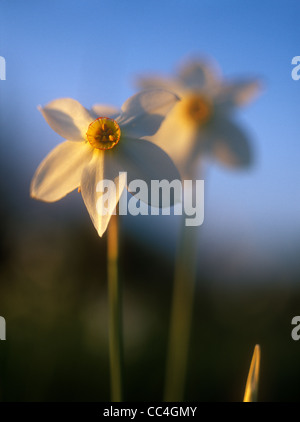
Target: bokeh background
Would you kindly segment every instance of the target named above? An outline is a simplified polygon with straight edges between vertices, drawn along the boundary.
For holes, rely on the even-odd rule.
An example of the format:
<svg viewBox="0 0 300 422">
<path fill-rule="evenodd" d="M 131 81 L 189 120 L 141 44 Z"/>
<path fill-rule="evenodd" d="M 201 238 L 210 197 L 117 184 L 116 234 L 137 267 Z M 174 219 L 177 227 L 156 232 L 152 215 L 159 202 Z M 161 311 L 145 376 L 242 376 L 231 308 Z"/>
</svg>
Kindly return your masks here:
<svg viewBox="0 0 300 422">
<path fill-rule="evenodd" d="M 300 314 L 300 206 L 299 183 L 300 133 L 299 128 L 300 82 L 291 78 L 291 59 L 299 54 L 299 25 L 300 5 L 297 0 L 174 0 L 130 1 L 62 0 L 43 1 L 0 0 L 0 55 L 6 58 L 6 81 L 0 81 L 0 190 L 1 194 L 0 223 L 0 314 L 7 320 L 7 341 L 0 341 L 0 401 L 109 401 L 106 263 L 106 236 L 98 238 L 79 194 L 74 192 L 58 203 L 46 204 L 29 199 L 29 184 L 36 168 L 49 151 L 62 140 L 44 121 L 36 107 L 58 97 L 73 97 L 88 108 L 95 103 L 106 103 L 119 106 L 135 92 L 134 77 L 151 72 L 171 75 L 182 60 L 193 55 L 209 57 L 218 62 L 225 78 L 248 76 L 261 78 L 264 88 L 260 97 L 250 105 L 236 112 L 236 121 L 249 134 L 255 159 L 252 167 L 246 170 L 230 170 L 213 162 L 208 166 L 205 199 L 205 222 L 199 229 L 199 262 L 196 300 L 185 399 L 197 401 L 241 401 L 254 345 L 260 343 L 262 354 L 259 401 L 298 401 L 300 396 L 300 343 L 291 339 L 291 317 Z M 121 272 L 122 276 L 125 348 L 125 400 L 158 401 L 162 399 L 173 269 L 180 217 L 126 217 L 121 219 Z"/>
</svg>

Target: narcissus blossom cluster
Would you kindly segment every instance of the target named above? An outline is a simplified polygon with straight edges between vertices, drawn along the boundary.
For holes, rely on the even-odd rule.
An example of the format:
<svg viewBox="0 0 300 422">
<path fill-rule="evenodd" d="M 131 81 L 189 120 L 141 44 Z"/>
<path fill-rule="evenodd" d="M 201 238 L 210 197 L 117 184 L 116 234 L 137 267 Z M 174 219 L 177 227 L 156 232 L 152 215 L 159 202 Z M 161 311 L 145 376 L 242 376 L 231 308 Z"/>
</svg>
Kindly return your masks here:
<svg viewBox="0 0 300 422">
<path fill-rule="evenodd" d="M 39 109 L 51 128 L 66 140 L 54 148 L 39 166 L 33 178 L 31 186 L 31 197 L 50 202 L 57 201 L 75 189 L 79 190 L 99 236 L 103 235 L 127 182 L 134 179 L 141 179 L 148 183 L 152 180 L 174 180 L 180 178 L 195 178 L 195 170 L 200 159 L 206 156 L 213 157 L 225 165 L 234 166 L 246 166 L 251 163 L 252 155 L 249 141 L 247 136 L 234 121 L 234 113 L 235 109 L 249 102 L 260 90 L 260 83 L 255 79 L 246 79 L 229 82 L 222 79 L 216 67 L 206 61 L 194 60 L 184 65 L 175 77 L 169 78 L 159 76 L 139 78 L 139 85 L 142 90 L 124 103 L 120 111 L 111 106 L 95 105 L 90 111 L 72 98 L 57 99 Z M 109 209 L 106 215 L 97 211 L 97 184 L 104 179 L 113 180 L 117 189 L 115 199 L 109 201 Z M 126 172 L 127 176 L 123 178 L 122 172 Z"/>
</svg>

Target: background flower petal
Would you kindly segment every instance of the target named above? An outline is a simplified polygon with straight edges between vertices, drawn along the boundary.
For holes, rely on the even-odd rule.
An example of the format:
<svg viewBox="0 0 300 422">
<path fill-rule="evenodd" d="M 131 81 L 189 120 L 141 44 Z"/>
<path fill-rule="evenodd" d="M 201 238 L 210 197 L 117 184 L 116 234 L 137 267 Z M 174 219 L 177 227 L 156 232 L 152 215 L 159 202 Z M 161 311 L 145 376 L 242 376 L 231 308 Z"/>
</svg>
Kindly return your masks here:
<svg viewBox="0 0 300 422">
<path fill-rule="evenodd" d="M 189 62 L 185 62 L 178 70 L 178 76 L 181 82 L 185 87 L 187 89 L 206 90 L 219 85 L 221 81 L 221 73 L 216 63 L 206 60 L 190 60 Z"/>
<path fill-rule="evenodd" d="M 166 180 L 170 182 L 174 180 L 181 180 L 180 175 L 175 165 L 166 152 L 151 142 L 144 140 L 139 140 L 131 138 L 125 138 L 122 143 L 119 144 L 117 159 L 121 168 L 127 172 L 128 185 L 133 180 L 139 179 L 145 181 L 148 187 L 149 196 L 146 192 L 139 192 L 134 196 L 145 203 L 157 207 L 165 206 L 164 202 L 161 202 L 155 198 L 150 197 L 151 180 Z M 179 198 L 177 196 L 171 201 L 171 205 L 178 202 Z"/>
<path fill-rule="evenodd" d="M 32 197 L 48 202 L 53 202 L 59 200 L 73 190 L 80 186 L 81 176 L 84 166 L 89 162 L 92 157 L 92 150 L 89 144 L 83 142 L 81 143 L 69 141 L 65 141 L 52 150 L 39 166 L 32 180 L 30 191 Z"/>
<path fill-rule="evenodd" d="M 116 165 L 111 151 L 94 150 L 93 158 L 90 162 L 84 169 L 81 180 L 81 191 L 83 199 L 93 223 L 100 237 L 102 236 L 108 226 L 111 215 L 115 212 L 116 206 L 126 185 L 126 178 L 124 174 L 120 175 L 118 166 Z M 105 215 L 99 212 L 98 200 L 101 199 L 102 193 L 97 191 L 98 183 L 103 180 L 110 180 L 114 182 L 116 188 L 115 192 L 108 190 L 107 195 L 109 198 L 107 201 L 107 214 Z"/>
<path fill-rule="evenodd" d="M 262 84 L 260 80 L 254 79 L 250 79 L 246 80 L 242 80 L 229 84 L 227 83 L 221 86 L 216 98 L 217 105 L 225 106 L 230 110 L 234 107 L 246 105 L 253 100 L 259 95 L 262 90 Z"/>
<path fill-rule="evenodd" d="M 76 100 L 69 98 L 63 98 L 52 101 L 44 107 L 38 107 L 47 122 L 51 127 L 55 131 L 64 138 L 73 141 L 80 141 L 87 139 L 85 137 L 89 124 L 95 119 L 94 115 L 85 108 Z"/>
<path fill-rule="evenodd" d="M 195 143 L 195 147 L 190 156 L 190 161 L 192 161 L 194 157 L 199 159 L 203 158 L 203 155 L 209 155 L 223 164 L 230 167 L 246 167 L 252 165 L 252 153 L 249 140 L 244 130 L 242 130 L 234 123 L 227 119 L 219 117 L 217 121 L 204 131 L 198 132 L 198 138 Z"/>
<path fill-rule="evenodd" d="M 136 138 L 153 135 L 158 129 L 167 113 L 170 111 L 179 99 L 176 95 L 168 91 L 160 89 L 152 90 L 143 91 L 133 96 L 124 103 L 122 107 L 122 112 L 120 118 L 117 120 L 121 127 L 121 130 L 126 136 Z"/>
<path fill-rule="evenodd" d="M 193 148 L 197 134 L 197 127 L 189 122 L 182 111 L 183 102 L 178 102 L 169 113 L 167 117 L 162 123 L 159 129 L 149 140 L 156 145 L 163 149 L 167 153 L 174 163 L 183 178 L 186 176 L 186 162 L 190 153 Z"/>
<path fill-rule="evenodd" d="M 144 75 L 136 78 L 136 86 L 140 89 L 144 90 L 155 89 L 163 89 L 174 93 L 180 96 L 181 94 L 184 90 L 184 88 L 176 79 L 157 75 L 147 75 L 149 76 Z"/>
</svg>

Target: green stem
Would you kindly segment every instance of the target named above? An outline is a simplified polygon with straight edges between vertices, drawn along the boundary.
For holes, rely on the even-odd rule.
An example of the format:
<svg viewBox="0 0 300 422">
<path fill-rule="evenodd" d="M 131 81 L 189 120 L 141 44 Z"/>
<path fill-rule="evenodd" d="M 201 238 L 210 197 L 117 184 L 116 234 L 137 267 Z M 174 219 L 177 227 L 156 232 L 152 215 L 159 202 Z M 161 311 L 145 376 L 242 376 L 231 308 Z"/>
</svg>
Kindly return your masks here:
<svg viewBox="0 0 300 422">
<path fill-rule="evenodd" d="M 122 402 L 122 350 L 123 346 L 122 337 L 122 323 L 121 300 L 121 296 L 118 269 L 118 253 L 119 249 L 118 228 L 118 215 L 112 215 L 108 228 L 108 286 L 109 308 L 109 346 L 110 366 L 111 388 L 111 398 L 112 402 Z"/>
<path fill-rule="evenodd" d="M 178 252 L 178 256 L 176 261 L 174 282 L 168 347 L 167 354 L 167 361 L 164 399 L 168 402 L 178 402 L 183 401 L 186 377 L 187 366 L 193 310 L 195 286 L 197 255 L 197 236 L 198 230 L 194 227 L 188 227 L 182 226 L 181 239 Z"/>
</svg>

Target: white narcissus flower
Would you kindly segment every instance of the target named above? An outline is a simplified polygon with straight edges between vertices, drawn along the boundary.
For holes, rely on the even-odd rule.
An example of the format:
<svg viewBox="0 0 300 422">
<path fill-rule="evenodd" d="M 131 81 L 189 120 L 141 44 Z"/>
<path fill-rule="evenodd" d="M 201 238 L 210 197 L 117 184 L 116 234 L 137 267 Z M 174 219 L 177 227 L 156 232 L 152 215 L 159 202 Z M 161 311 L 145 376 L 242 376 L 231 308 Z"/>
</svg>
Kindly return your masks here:
<svg viewBox="0 0 300 422">
<path fill-rule="evenodd" d="M 123 105 L 120 112 L 112 107 L 97 105 L 89 111 L 72 98 L 57 99 L 44 106 L 39 108 L 45 119 L 52 129 L 67 140 L 55 147 L 38 167 L 31 184 L 31 197 L 48 202 L 55 202 L 77 188 L 81 191 L 84 202 L 99 236 L 103 235 L 127 182 L 137 178 L 149 183 L 153 179 L 161 179 L 173 180 L 179 178 L 179 174 L 173 162 L 165 152 L 149 140 L 158 129 L 165 116 L 179 99 L 172 93 L 162 89 L 154 89 L 141 92 L 128 99 Z M 114 198 L 109 198 L 108 203 L 109 211 L 104 215 L 97 208 L 97 200 L 100 195 L 97 191 L 97 184 L 103 180 L 111 180 L 115 182 L 116 190 Z"/>
<path fill-rule="evenodd" d="M 156 76 L 138 78 L 138 86 L 143 89 L 156 88 L 167 89 L 177 94 L 181 99 L 171 111 L 152 141 L 159 144 L 172 158 L 184 177 L 188 175 L 193 176 L 197 161 L 204 156 L 209 156 L 228 166 L 246 166 L 251 163 L 252 157 L 250 146 L 247 136 L 232 119 L 235 108 L 245 105 L 260 92 L 260 82 L 255 79 L 242 79 L 231 82 L 223 81 L 217 67 L 206 61 L 193 60 L 183 65 L 176 76 L 171 78 Z"/>
</svg>

